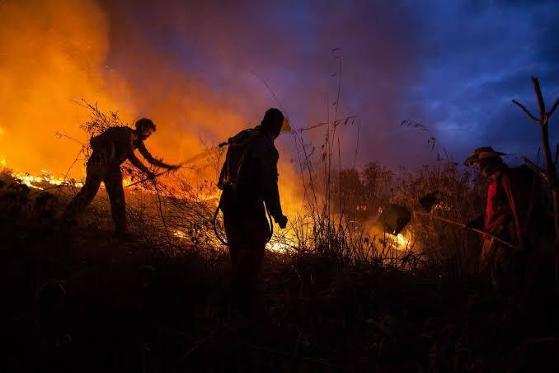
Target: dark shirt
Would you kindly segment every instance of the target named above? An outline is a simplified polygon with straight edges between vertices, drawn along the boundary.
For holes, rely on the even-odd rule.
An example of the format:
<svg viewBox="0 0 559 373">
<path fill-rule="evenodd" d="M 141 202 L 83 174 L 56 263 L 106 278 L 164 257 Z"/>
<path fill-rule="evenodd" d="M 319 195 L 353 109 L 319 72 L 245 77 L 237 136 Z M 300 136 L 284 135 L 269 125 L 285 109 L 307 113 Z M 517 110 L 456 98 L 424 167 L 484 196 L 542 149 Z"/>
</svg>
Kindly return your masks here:
<svg viewBox="0 0 559 373">
<path fill-rule="evenodd" d="M 170 166 L 163 162 L 154 158 L 149 152 L 142 141 L 137 138 L 135 130 L 128 127 L 120 126 L 122 127 L 113 127 L 109 128 L 99 135 L 92 138 L 90 142 L 93 152 L 91 158 L 113 166 L 120 166 L 124 161 L 129 160 L 135 166 L 145 172 L 149 172 L 148 168 L 136 157 L 134 150 L 137 149 L 148 162 L 153 165 L 158 167 L 169 168 Z"/>
<path fill-rule="evenodd" d="M 222 197 L 225 203 L 235 210 L 242 210 L 247 212 L 254 211 L 259 211 L 259 207 L 264 202 L 269 213 L 275 218 L 283 215 L 280 200 L 278 186 L 278 176 L 277 163 L 279 159 L 279 154 L 274 144 L 273 139 L 258 127 L 257 128 L 243 131 L 231 139 L 235 140 L 236 136 L 243 137 L 247 144 L 242 157 L 242 162 L 238 170 L 238 174 L 232 177 L 235 181 L 234 191 L 225 187 Z M 221 178 L 226 177 L 223 169 Z"/>
</svg>

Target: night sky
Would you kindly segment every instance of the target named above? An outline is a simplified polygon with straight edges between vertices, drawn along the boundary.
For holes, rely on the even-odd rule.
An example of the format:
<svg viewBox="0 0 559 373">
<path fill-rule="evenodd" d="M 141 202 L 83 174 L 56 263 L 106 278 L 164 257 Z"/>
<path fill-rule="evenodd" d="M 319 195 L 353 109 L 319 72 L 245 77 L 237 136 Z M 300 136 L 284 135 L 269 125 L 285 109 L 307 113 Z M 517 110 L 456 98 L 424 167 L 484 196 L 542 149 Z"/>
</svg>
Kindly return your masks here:
<svg viewBox="0 0 559 373">
<path fill-rule="evenodd" d="M 144 43 L 150 43 L 151 53 L 160 54 L 184 74 L 207 85 L 211 91 L 222 93 L 225 101 L 237 100 L 234 104 L 253 117 L 267 105 L 280 106 L 260 80 L 265 80 L 276 94 L 296 127 L 302 127 L 326 119 L 327 99 L 333 103 L 336 91 L 337 56 L 343 56 L 342 85 L 342 103 L 339 116 L 357 115 L 361 124 L 361 160 L 378 159 L 393 165 L 423 162 L 433 158 L 426 149 L 425 135 L 399 126 L 401 121 L 407 119 L 423 123 L 456 160 L 461 160 L 472 147 L 490 145 L 507 153 L 533 155 L 537 150 L 538 132 L 511 103 L 511 99 L 518 98 L 531 105 L 535 104 L 531 88 L 530 75 L 537 75 L 542 79 L 544 92 L 550 102 L 559 96 L 559 1 L 407 1 L 295 2 L 246 2 L 228 6 L 168 2 L 164 5 L 131 2 L 109 7 L 114 30 L 113 43 L 118 43 L 119 31 L 127 35 L 132 28 Z M 119 53 L 131 54 L 128 43 L 126 48 L 113 47 L 113 62 L 118 65 Z M 351 149 L 356 131 L 347 128 L 344 142 Z"/>
<path fill-rule="evenodd" d="M 361 160 L 379 159 L 392 165 L 423 162 L 433 158 L 426 150 L 425 135 L 399 126 L 401 121 L 407 119 L 423 123 L 456 160 L 461 160 L 472 147 L 490 145 L 507 153 L 533 155 L 537 149 L 539 133 L 510 102 L 513 97 L 534 106 L 530 77 L 533 73 L 542 79 L 545 94 L 550 102 L 559 96 L 559 1 L 442 1 L 269 2 L 248 2 L 229 6 L 171 2 L 161 5 L 131 2 L 108 7 L 114 22 L 120 23 L 113 33 L 114 43 L 118 44 L 119 32 L 128 35 L 131 27 L 140 40 L 190 78 L 200 81 L 229 102 L 235 97 L 234 107 L 252 117 L 267 105 L 279 105 L 261 81 L 265 80 L 276 94 L 296 127 L 300 128 L 326 119 L 327 101 L 333 102 L 336 92 L 337 55 L 343 57 L 342 84 L 342 103 L 338 116 L 357 115 L 361 124 Z M 128 43 L 126 48 L 113 47 L 112 63 L 118 64 L 119 55 L 130 53 Z M 355 131 L 347 128 L 344 142 L 350 149 L 355 139 Z"/>
<path fill-rule="evenodd" d="M 533 156 L 538 150 L 539 132 L 510 101 L 516 97 L 535 110 L 530 75 L 541 77 L 548 106 L 559 96 L 559 1 L 450 1 L 446 0 L 366 1 L 244 1 L 216 2 L 200 1 L 88 0 L 78 7 L 60 0 L 49 0 L 44 7 L 27 5 L 19 14 L 17 2 L 6 2 L 7 22 L 13 23 L 12 32 L 5 32 L 7 41 L 17 39 L 30 24 L 39 32 L 4 51 L 6 56 L 15 55 L 5 66 L 14 72 L 5 91 L 21 90 L 20 96 L 28 100 L 28 92 L 38 91 L 37 79 L 47 79 L 51 71 L 59 72 L 58 63 L 51 55 L 61 55 L 76 72 L 76 81 L 87 79 L 92 92 L 102 91 L 117 108 L 130 108 L 131 116 L 148 115 L 161 122 L 164 129 L 177 128 L 194 139 L 209 132 L 217 142 L 240 129 L 241 123 L 255 124 L 269 106 L 280 106 L 288 115 L 295 128 L 303 128 L 333 117 L 338 77 L 338 63 L 342 58 L 341 97 L 337 118 L 356 115 L 359 125 L 359 164 L 369 161 L 379 161 L 390 166 L 423 164 L 435 160 L 426 143 L 432 134 L 458 163 L 475 147 L 489 145 L 513 155 L 511 161 L 523 154 Z M 351 160 L 357 143 L 357 126 L 340 130 L 346 165 Z M 98 100 L 97 94 L 79 90 L 81 84 L 69 81 L 60 98 L 61 107 L 73 97 L 84 97 L 94 102 Z M 44 45 L 49 47 L 40 59 L 25 47 L 43 35 L 48 35 Z M 18 65 L 37 60 L 36 72 L 25 83 L 19 78 Z M 21 115 L 14 111 L 2 125 L 5 131 L 28 134 L 13 123 Z M 404 119 L 419 122 L 431 130 L 430 134 L 399 126 Z M 166 133 L 154 140 L 154 145 L 169 148 L 177 137 Z M 88 24 L 74 36 L 75 24 L 61 24 L 70 14 L 72 22 Z M 88 52 L 91 30 L 95 31 L 95 61 Z M 323 134 L 319 129 L 309 133 L 316 144 Z M 559 133 L 555 119 L 552 123 L 553 141 Z M 289 148 L 289 139 L 278 140 L 280 147 Z M 51 70 L 40 68 L 45 60 Z M 18 123 L 28 123 L 28 119 L 21 117 Z M 273 97 L 266 84 L 273 90 L 278 99 Z M 48 147 L 40 154 L 50 154 Z"/>
<path fill-rule="evenodd" d="M 535 111 L 535 101 L 529 77 L 535 75 L 541 78 L 549 106 L 559 95 L 559 1 L 481 1 L 463 2 L 437 1 L 429 2 L 430 6 L 417 6 L 417 15 L 421 20 L 417 33 L 422 47 L 418 57 L 421 73 L 416 88 L 408 101 L 413 105 L 418 105 L 423 113 L 425 122 L 434 127 L 441 139 L 457 157 L 463 154 L 469 147 L 487 144 L 513 154 L 532 154 L 539 139 L 538 129 L 526 121 L 517 108 L 511 104 L 511 99 L 519 98 Z M 556 119 L 553 132 L 558 135 Z"/>
</svg>

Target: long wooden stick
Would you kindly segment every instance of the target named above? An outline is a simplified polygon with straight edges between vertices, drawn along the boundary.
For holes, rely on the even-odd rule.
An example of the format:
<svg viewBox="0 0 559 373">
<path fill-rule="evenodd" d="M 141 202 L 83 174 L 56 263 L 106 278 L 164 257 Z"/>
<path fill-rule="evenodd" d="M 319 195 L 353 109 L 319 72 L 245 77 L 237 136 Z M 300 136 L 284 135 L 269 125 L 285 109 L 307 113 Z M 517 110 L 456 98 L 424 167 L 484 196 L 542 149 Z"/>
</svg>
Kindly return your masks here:
<svg viewBox="0 0 559 373">
<path fill-rule="evenodd" d="M 168 169 L 164 171 L 156 174 L 152 177 L 148 177 L 144 178 L 125 186 L 125 188 L 127 188 L 143 183 L 147 181 L 154 180 L 159 177 L 164 175 L 170 172 L 172 170 Z"/>
<path fill-rule="evenodd" d="M 223 142 L 219 144 L 218 143 L 217 147 L 213 147 L 209 149 L 197 154 L 183 162 L 177 165 L 181 168 L 189 164 L 194 163 L 207 157 L 217 150 L 229 144 L 227 142 Z M 170 172 L 176 169 L 167 169 L 167 170 L 157 173 L 152 177 L 147 177 L 143 179 L 137 181 L 125 186 L 126 188 L 134 186 L 143 183 L 147 181 L 153 180 Z"/>
<path fill-rule="evenodd" d="M 447 223 L 463 228 L 463 229 L 472 231 L 488 238 L 494 239 L 496 241 L 506 246 L 514 249 L 518 249 L 518 247 L 496 236 L 481 230 L 471 227 L 470 227 L 463 223 L 458 222 L 448 219 L 437 216 L 427 213 L 417 211 L 413 211 L 414 214 L 420 215 L 428 217 Z"/>
</svg>

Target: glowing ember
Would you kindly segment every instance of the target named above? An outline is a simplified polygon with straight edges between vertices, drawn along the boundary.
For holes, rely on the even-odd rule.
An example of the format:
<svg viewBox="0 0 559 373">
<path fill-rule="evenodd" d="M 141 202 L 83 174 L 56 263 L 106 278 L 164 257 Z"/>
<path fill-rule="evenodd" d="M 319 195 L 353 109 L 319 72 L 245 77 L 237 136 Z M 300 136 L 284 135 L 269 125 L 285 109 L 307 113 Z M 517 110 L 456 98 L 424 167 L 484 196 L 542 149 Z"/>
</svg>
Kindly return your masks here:
<svg viewBox="0 0 559 373">
<path fill-rule="evenodd" d="M 409 246 L 409 241 L 404 235 L 400 233 L 395 237 L 395 241 L 397 245 L 397 249 L 402 250 L 404 250 L 408 248 Z"/>
<path fill-rule="evenodd" d="M 394 249 L 400 251 L 410 250 L 413 246 L 416 250 L 418 248 L 413 241 L 413 232 L 409 228 L 403 231 L 405 233 L 400 233 L 396 235 L 384 232 L 383 227 L 379 224 L 373 223 L 368 229 L 369 236 L 378 238 L 383 243 L 387 244 Z"/>
<path fill-rule="evenodd" d="M 40 179 L 32 175 L 28 174 L 16 173 L 18 174 L 13 174 L 14 177 L 29 187 L 42 190 L 43 188 L 34 185 L 34 183 L 42 181 Z"/>
<path fill-rule="evenodd" d="M 287 252 L 291 249 L 290 245 L 284 242 L 270 242 L 266 245 L 266 249 L 273 252 L 278 253 L 282 253 L 282 254 Z"/>
<path fill-rule="evenodd" d="M 123 180 L 123 187 L 125 187 L 125 188 L 129 186 L 133 183 L 132 179 L 129 177 L 124 177 Z"/>
<path fill-rule="evenodd" d="M 174 236 L 181 239 L 186 239 L 187 237 L 186 233 L 184 231 L 177 229 L 173 229 L 172 232 L 173 236 Z"/>
<path fill-rule="evenodd" d="M 73 182 L 52 176 L 48 171 L 43 171 L 41 176 L 37 176 L 26 173 L 13 173 L 12 176 L 19 180 L 22 183 L 28 186 L 28 187 L 40 190 L 44 190 L 44 188 L 38 185 L 46 183 L 53 186 L 66 185 L 70 185 L 76 187 L 80 187 L 84 184 L 80 182 Z"/>
<path fill-rule="evenodd" d="M 405 251 L 411 249 L 411 243 L 410 239 L 405 236 L 401 233 L 397 235 L 387 234 L 385 236 L 386 242 L 394 249 L 398 251 Z"/>
</svg>

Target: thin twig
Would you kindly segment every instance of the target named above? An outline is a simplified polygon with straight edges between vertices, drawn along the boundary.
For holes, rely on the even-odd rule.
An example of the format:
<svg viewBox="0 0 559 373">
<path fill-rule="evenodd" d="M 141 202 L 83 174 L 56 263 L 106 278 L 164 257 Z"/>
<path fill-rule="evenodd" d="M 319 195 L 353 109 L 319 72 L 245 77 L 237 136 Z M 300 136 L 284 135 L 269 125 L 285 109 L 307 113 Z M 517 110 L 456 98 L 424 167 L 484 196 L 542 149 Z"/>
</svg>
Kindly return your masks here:
<svg viewBox="0 0 559 373">
<path fill-rule="evenodd" d="M 559 99 L 556 99 L 555 103 L 553 104 L 551 109 L 548 113 L 548 118 L 552 118 L 551 117 L 559 105 Z"/>
<path fill-rule="evenodd" d="M 542 91 L 539 79 L 536 77 L 531 77 L 532 80 L 537 98 L 539 111 L 540 111 L 540 117 L 543 119 L 546 113 L 545 101 L 544 100 Z"/>
<path fill-rule="evenodd" d="M 535 163 L 528 158 L 526 157 L 522 157 L 524 161 L 527 165 L 529 167 L 547 183 L 549 182 L 549 180 L 546 173 L 545 174 L 545 170 L 543 170 Z"/>
<path fill-rule="evenodd" d="M 521 108 L 528 117 L 534 121 L 538 123 L 539 123 L 539 119 L 534 116 L 525 106 L 516 100 L 513 99 L 512 102 Z"/>
</svg>

